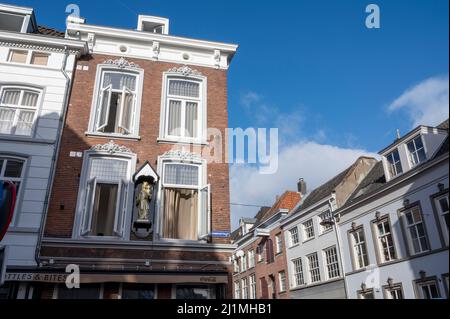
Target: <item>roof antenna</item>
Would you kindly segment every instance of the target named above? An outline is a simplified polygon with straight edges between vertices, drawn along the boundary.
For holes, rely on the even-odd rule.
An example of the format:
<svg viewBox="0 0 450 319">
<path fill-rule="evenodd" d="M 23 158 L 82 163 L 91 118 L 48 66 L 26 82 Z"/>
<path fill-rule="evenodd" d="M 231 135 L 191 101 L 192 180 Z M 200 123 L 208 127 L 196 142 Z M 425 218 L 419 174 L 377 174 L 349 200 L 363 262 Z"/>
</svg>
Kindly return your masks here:
<svg viewBox="0 0 450 319">
<path fill-rule="evenodd" d="M 401 136 L 400 131 L 401 130 L 397 129 L 397 140 L 401 139 Z"/>
</svg>

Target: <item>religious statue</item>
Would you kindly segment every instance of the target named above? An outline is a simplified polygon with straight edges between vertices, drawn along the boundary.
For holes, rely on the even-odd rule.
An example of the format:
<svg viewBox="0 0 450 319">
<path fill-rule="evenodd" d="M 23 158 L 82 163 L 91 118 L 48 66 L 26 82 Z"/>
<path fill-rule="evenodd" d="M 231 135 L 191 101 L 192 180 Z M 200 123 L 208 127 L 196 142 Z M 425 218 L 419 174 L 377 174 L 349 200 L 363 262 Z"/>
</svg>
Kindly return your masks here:
<svg viewBox="0 0 450 319">
<path fill-rule="evenodd" d="M 138 195 L 137 193 L 136 200 L 136 205 L 138 209 L 138 221 L 143 222 L 150 222 L 149 216 L 150 210 L 150 204 L 152 197 L 152 188 L 151 184 L 145 181 L 141 184 L 141 190 Z"/>
</svg>

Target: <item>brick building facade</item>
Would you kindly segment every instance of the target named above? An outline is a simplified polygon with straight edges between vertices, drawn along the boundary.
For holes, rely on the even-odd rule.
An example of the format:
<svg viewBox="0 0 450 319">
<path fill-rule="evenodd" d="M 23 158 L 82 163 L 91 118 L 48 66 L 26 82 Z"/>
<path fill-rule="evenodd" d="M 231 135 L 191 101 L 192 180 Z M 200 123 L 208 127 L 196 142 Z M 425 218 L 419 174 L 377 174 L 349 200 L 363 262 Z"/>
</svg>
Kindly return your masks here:
<svg viewBox="0 0 450 319">
<path fill-rule="evenodd" d="M 256 215 L 254 219 L 241 219 L 240 224 L 240 228 L 235 231 L 232 236 L 235 244 L 238 246 L 233 257 L 234 269 L 233 283 L 234 287 L 233 292 L 234 299 L 289 299 L 289 283 L 284 236 L 280 227 L 281 221 L 288 216 L 291 211 L 299 204 L 301 198 L 301 194 L 297 192 L 286 192 L 281 196 L 271 208 L 264 208 Z"/>
<path fill-rule="evenodd" d="M 169 36 L 169 20 L 157 17 L 139 16 L 137 31 L 87 25 L 84 19 L 69 17 L 66 37 L 87 42 L 90 52 L 77 61 L 51 196 L 42 234 L 37 250 L 39 269 L 31 274 L 33 285 L 43 298 L 73 299 L 162 298 L 231 298 L 231 257 L 233 250 L 230 239 L 229 174 L 225 159 L 226 147 L 222 139 L 228 126 L 227 103 L 227 69 L 238 46 L 234 45 Z M 81 288 L 70 290 L 64 285 L 71 264 L 80 268 Z"/>
</svg>

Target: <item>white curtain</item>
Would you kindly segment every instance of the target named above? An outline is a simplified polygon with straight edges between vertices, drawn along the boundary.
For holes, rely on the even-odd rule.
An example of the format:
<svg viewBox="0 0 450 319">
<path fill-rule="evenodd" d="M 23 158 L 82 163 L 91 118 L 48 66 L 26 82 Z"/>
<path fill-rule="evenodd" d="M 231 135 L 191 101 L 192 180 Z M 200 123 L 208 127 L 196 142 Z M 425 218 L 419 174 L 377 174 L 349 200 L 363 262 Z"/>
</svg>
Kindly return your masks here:
<svg viewBox="0 0 450 319">
<path fill-rule="evenodd" d="M 181 101 L 170 100 L 169 103 L 169 112 L 168 127 L 168 131 L 169 135 L 176 136 L 180 136 L 181 134 Z"/>
<path fill-rule="evenodd" d="M 19 104 L 20 92 L 22 91 L 16 90 L 5 90 L 3 93 L 3 95 L 1 100 L 1 104 L 6 105 L 17 105 Z"/>
<path fill-rule="evenodd" d="M 12 125 L 14 120 L 15 110 L 10 109 L 6 108 L 1 108 L 0 106 L 0 133 L 5 134 L 9 134 L 11 133 Z"/>
<path fill-rule="evenodd" d="M 33 121 L 35 113 L 35 111 L 21 111 L 19 114 L 19 118 L 17 124 L 15 133 L 18 135 L 30 135 L 32 131 Z"/>
<path fill-rule="evenodd" d="M 198 104 L 196 103 L 187 102 L 186 105 L 186 133 L 188 137 L 191 137 L 196 138 L 198 135 L 197 128 L 198 116 Z"/>
<path fill-rule="evenodd" d="M 26 92 L 25 90 L 22 100 L 22 103 L 20 103 L 24 106 L 27 106 L 36 107 L 38 98 L 40 96 L 36 93 L 30 92 Z"/>
<path fill-rule="evenodd" d="M 199 83 L 192 82 L 180 80 L 170 80 L 169 87 L 169 94 L 172 95 L 180 96 L 193 97 L 198 98 L 200 93 L 199 90 L 200 86 Z"/>
</svg>

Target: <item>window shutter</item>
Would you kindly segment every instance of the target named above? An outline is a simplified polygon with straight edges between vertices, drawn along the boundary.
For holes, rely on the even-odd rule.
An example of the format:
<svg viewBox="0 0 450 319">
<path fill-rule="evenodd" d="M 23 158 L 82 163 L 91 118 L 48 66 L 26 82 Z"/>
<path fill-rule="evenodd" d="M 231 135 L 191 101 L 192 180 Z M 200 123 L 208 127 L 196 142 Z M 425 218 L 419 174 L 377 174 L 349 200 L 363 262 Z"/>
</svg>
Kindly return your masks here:
<svg viewBox="0 0 450 319">
<path fill-rule="evenodd" d="M 122 237 L 124 236 L 124 218 L 126 215 L 127 204 L 128 190 L 128 184 L 126 181 L 122 180 L 120 185 L 119 187 L 118 206 L 116 214 L 115 222 L 114 227 L 114 231 L 117 236 Z"/>
<path fill-rule="evenodd" d="M 125 86 L 123 89 L 120 108 L 119 125 L 119 127 L 125 131 L 125 133 L 130 134 L 132 129 L 132 125 L 134 104 L 134 93 L 127 88 Z"/>
<path fill-rule="evenodd" d="M 211 187 L 212 186 L 208 185 L 200 191 L 201 209 L 200 221 L 199 238 L 200 240 L 204 240 L 211 235 L 211 226 L 210 228 L 211 221 Z"/>
<path fill-rule="evenodd" d="M 269 239 L 266 244 L 266 253 L 267 263 L 271 263 L 274 262 L 273 242 L 271 239 Z"/>
<path fill-rule="evenodd" d="M 92 228 L 92 213 L 95 197 L 95 193 L 97 181 L 96 178 L 95 178 L 88 181 L 85 196 L 85 202 L 84 204 L 82 218 L 83 218 L 82 223 L 82 230 L 81 235 L 84 236 L 91 232 Z"/>
<path fill-rule="evenodd" d="M 100 130 L 106 127 L 108 123 L 109 114 L 110 110 L 111 97 L 112 93 L 112 85 L 110 85 L 105 88 L 101 90 L 101 97 L 100 102 L 98 107 L 97 124 L 97 130 Z"/>
</svg>

